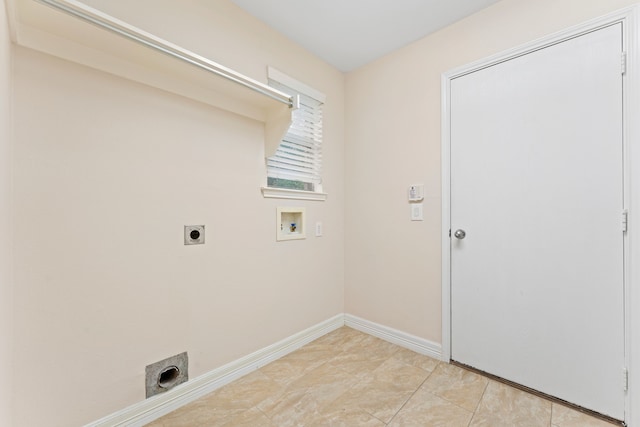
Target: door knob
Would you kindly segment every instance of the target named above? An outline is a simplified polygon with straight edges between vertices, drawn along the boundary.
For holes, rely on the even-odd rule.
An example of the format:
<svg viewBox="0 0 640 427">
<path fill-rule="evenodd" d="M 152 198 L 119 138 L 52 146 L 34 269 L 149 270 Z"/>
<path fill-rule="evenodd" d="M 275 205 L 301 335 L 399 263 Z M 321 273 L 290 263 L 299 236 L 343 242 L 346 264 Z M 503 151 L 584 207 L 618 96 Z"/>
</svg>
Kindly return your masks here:
<svg viewBox="0 0 640 427">
<path fill-rule="evenodd" d="M 464 230 L 460 229 L 459 229 L 454 232 L 454 236 L 458 239 L 462 240 L 463 239 L 466 237 L 466 233 Z"/>
</svg>

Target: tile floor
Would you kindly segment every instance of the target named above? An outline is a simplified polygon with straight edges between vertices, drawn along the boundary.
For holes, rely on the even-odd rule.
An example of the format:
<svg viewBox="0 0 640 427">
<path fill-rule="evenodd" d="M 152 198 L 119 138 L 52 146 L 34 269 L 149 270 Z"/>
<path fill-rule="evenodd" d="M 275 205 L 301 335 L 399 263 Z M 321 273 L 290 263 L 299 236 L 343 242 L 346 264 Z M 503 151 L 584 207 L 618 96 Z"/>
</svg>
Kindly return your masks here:
<svg viewBox="0 0 640 427">
<path fill-rule="evenodd" d="M 253 427 L 322 426 L 376 427 L 381 426 L 425 426 L 556 427 L 613 427 L 610 424 L 459 368 L 416 353 L 347 327 L 343 327 L 314 341 L 298 350 L 151 423 L 150 427 L 211 426 L 249 426 Z"/>
</svg>

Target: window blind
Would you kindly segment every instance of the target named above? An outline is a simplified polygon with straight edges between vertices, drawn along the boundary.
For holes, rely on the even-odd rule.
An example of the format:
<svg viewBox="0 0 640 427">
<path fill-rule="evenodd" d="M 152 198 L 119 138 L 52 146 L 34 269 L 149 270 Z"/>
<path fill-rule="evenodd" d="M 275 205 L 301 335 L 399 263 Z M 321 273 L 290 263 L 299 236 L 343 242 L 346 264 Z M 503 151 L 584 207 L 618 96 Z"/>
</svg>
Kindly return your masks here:
<svg viewBox="0 0 640 427">
<path fill-rule="evenodd" d="M 321 174 L 322 156 L 321 147 L 322 143 L 323 103 L 306 94 L 273 80 L 269 80 L 269 86 L 292 95 L 300 95 L 300 107 L 292 112 L 292 124 L 277 149 L 275 154 L 267 159 L 267 183 L 268 187 L 285 188 L 309 191 L 322 191 L 321 187 L 322 183 Z"/>
</svg>

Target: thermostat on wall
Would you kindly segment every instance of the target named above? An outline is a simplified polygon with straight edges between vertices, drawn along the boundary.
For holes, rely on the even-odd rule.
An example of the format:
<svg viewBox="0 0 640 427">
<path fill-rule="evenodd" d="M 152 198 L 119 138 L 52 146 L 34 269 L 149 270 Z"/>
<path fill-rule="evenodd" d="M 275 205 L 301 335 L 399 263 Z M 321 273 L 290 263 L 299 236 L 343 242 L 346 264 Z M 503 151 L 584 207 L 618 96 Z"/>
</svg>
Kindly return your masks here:
<svg viewBox="0 0 640 427">
<path fill-rule="evenodd" d="M 408 200 L 411 202 L 418 202 L 423 200 L 424 198 L 424 185 L 422 184 L 417 184 L 415 185 L 411 185 L 409 186 L 408 195 Z"/>
</svg>

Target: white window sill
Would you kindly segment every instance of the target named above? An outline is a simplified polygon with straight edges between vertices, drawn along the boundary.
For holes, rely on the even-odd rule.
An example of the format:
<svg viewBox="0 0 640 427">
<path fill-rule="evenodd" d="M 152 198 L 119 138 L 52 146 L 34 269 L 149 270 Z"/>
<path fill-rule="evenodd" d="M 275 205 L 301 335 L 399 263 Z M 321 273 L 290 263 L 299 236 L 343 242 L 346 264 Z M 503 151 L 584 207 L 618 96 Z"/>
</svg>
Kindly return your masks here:
<svg viewBox="0 0 640 427">
<path fill-rule="evenodd" d="M 315 192 L 296 190 L 278 188 L 266 187 L 261 188 L 262 193 L 265 198 L 293 199 L 300 200 L 326 201 L 327 197 L 326 193 Z"/>
</svg>

